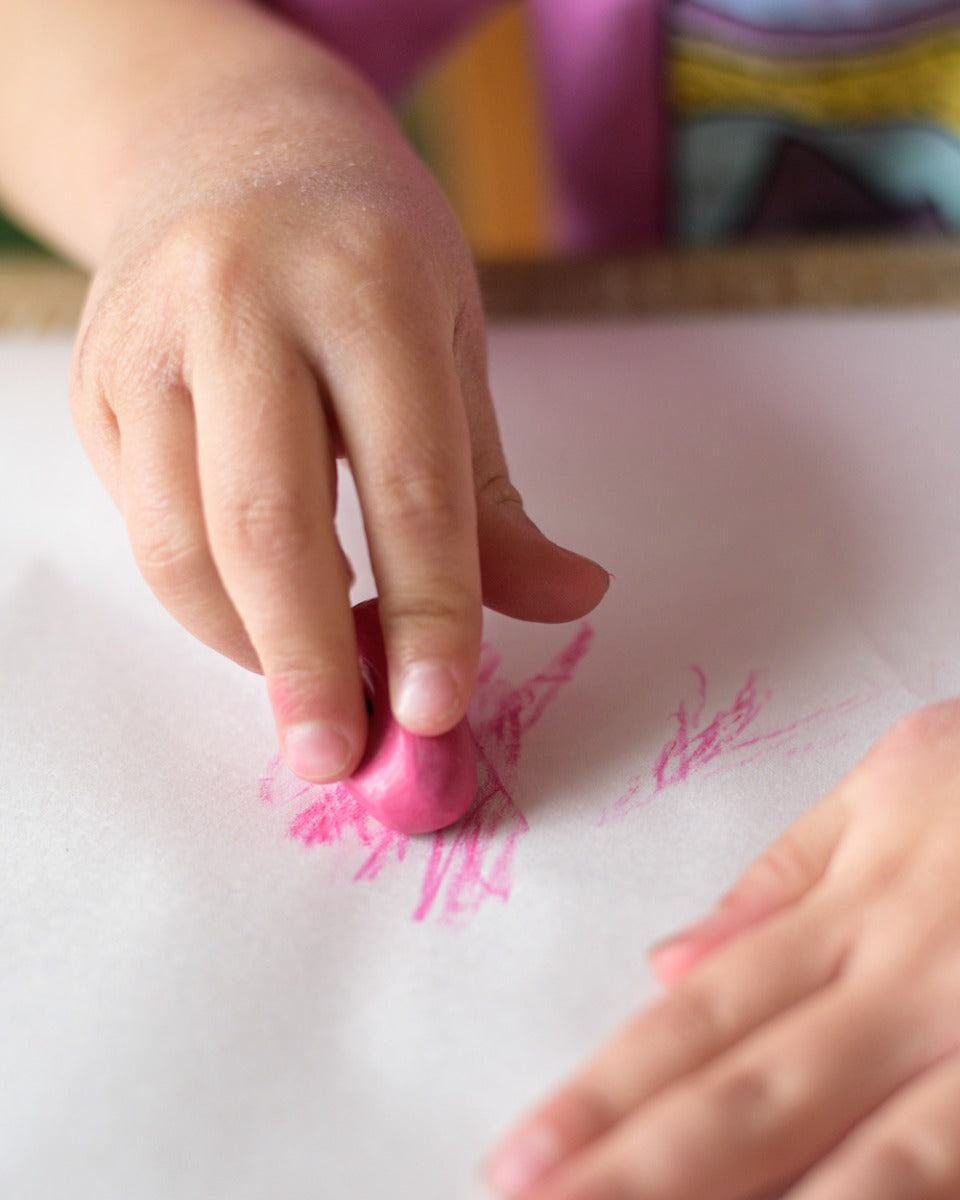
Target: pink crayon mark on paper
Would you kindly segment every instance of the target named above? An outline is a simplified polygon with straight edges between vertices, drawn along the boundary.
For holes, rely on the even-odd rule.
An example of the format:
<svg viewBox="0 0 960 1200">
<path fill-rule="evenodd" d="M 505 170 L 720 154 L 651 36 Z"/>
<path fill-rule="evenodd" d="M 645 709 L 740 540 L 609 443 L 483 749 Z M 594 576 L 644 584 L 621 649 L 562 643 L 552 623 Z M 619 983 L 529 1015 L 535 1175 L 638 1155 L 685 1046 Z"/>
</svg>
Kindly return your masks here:
<svg viewBox="0 0 960 1200">
<path fill-rule="evenodd" d="M 515 799 L 524 739 L 575 672 L 594 638 L 592 628 L 584 622 L 572 640 L 544 669 L 517 686 L 498 675 L 501 659 L 488 645 L 483 648 L 476 694 L 469 714 L 478 752 L 478 800 L 458 825 L 418 839 L 389 830 L 372 818 L 341 785 L 311 785 L 295 777 L 276 756 L 259 784 L 261 799 L 270 804 L 298 803 L 301 807 L 289 827 L 290 836 L 307 845 L 344 846 L 353 857 L 359 848 L 362 861 L 353 869 L 353 881 L 375 881 L 386 869 L 409 863 L 408 869 L 421 872 L 418 900 L 411 916 L 422 922 L 432 916 L 446 925 L 461 924 L 491 898 L 506 902 L 512 888 L 514 859 L 519 839 L 530 827 Z"/>
<path fill-rule="evenodd" d="M 800 731 L 823 718 L 836 716 L 875 698 L 875 690 L 868 696 L 851 698 L 835 705 L 821 708 L 791 723 L 766 729 L 757 726 L 772 693 L 769 688 L 762 686 L 758 672 L 750 672 L 728 706 L 717 708 L 709 720 L 706 716 L 708 687 L 705 671 L 693 665 L 694 691 L 692 697 L 682 698 L 673 714 L 675 733 L 662 747 L 650 774 L 642 773 L 631 778 L 625 793 L 605 814 L 603 820 L 623 815 L 648 803 L 662 791 L 687 781 L 690 775 L 716 763 L 710 774 L 747 765 L 771 749 L 780 749 L 789 755 L 825 742 L 808 742 L 801 746 L 795 745 Z M 833 745 L 837 738 L 826 739 Z"/>
</svg>

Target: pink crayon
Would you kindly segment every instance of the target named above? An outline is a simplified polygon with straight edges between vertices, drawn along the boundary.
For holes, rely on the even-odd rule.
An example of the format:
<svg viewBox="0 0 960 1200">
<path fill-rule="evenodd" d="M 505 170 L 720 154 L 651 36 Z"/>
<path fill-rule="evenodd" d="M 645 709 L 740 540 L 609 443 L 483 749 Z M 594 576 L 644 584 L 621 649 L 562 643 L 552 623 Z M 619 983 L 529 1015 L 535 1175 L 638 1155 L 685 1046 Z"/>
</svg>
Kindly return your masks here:
<svg viewBox="0 0 960 1200">
<path fill-rule="evenodd" d="M 377 600 L 368 600 L 353 607 L 361 670 L 370 713 L 368 740 L 362 761 L 354 774 L 340 783 L 361 806 L 388 828 L 404 834 L 430 833 L 458 821 L 472 806 L 477 792 L 477 753 L 474 739 L 466 718 L 450 731 L 432 738 L 407 732 L 394 718 L 390 703 L 385 649 L 377 613 Z"/>
</svg>

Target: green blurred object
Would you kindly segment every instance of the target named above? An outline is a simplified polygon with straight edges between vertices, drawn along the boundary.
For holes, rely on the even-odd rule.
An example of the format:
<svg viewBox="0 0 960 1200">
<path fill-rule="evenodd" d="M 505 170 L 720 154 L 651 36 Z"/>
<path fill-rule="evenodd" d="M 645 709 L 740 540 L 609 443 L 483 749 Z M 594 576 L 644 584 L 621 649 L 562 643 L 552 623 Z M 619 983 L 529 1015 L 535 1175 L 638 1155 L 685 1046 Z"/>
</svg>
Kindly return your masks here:
<svg viewBox="0 0 960 1200">
<path fill-rule="evenodd" d="M 17 253 L 30 252 L 49 256 L 49 251 L 41 244 L 14 224 L 0 209 L 0 254 L 16 251 Z"/>
</svg>

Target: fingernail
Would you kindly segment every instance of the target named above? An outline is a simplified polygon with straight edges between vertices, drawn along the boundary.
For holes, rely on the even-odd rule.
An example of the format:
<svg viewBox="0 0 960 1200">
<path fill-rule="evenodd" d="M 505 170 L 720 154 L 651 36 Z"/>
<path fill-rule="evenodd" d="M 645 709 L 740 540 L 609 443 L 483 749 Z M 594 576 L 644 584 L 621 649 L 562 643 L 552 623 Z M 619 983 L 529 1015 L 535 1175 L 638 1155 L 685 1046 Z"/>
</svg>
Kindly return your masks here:
<svg viewBox="0 0 960 1200">
<path fill-rule="evenodd" d="M 352 755 L 352 748 L 346 737 L 334 727 L 322 722 L 309 722 L 288 727 L 284 734 L 284 756 L 289 767 L 296 774 L 304 778 L 319 782 L 334 779 L 344 772 Z"/>
<path fill-rule="evenodd" d="M 649 947 L 647 952 L 648 958 L 652 959 L 657 958 L 663 954 L 669 952 L 679 945 L 685 945 L 690 939 L 690 933 L 685 930 L 680 932 L 670 935 Z"/>
<path fill-rule="evenodd" d="M 403 677 L 399 689 L 395 715 L 402 725 L 419 728 L 428 728 L 445 722 L 457 711 L 460 700 L 459 688 L 449 669 L 438 663 L 423 662 L 408 668 Z"/>
<path fill-rule="evenodd" d="M 718 922 L 715 914 L 711 915 L 651 947 L 648 951 L 648 960 L 654 972 L 664 984 L 672 985 L 707 953 L 713 940 L 711 935 Z"/>
<path fill-rule="evenodd" d="M 680 938 L 675 938 L 657 945 L 648 951 L 648 960 L 652 969 L 661 982 L 669 984 L 685 967 L 690 957 L 690 944 L 687 940 Z"/>
<path fill-rule="evenodd" d="M 487 1171 L 487 1178 L 494 1188 L 508 1197 L 520 1196 L 560 1162 L 563 1156 L 562 1145 L 554 1132 L 543 1126 L 535 1126 L 528 1129 L 518 1138 L 507 1143 L 503 1149 L 496 1153 Z"/>
<path fill-rule="evenodd" d="M 698 944 L 706 921 L 692 925 L 660 941 L 648 949 L 647 956 L 650 961 L 659 964 L 670 961 L 678 956 L 682 958 L 690 952 L 691 948 Z"/>
</svg>

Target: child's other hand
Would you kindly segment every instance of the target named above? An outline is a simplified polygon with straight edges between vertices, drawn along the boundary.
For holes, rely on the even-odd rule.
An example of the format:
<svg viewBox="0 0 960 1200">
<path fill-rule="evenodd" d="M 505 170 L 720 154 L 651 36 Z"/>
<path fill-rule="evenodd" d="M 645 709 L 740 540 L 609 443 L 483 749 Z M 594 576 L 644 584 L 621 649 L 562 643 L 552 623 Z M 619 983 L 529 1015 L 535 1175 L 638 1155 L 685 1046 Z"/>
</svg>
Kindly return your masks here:
<svg viewBox="0 0 960 1200">
<path fill-rule="evenodd" d="M 785 1194 L 791 1200 L 955 1200 L 960 1186 L 960 701 L 929 708 L 901 722 L 838 787 L 750 869 L 713 915 L 654 952 L 653 964 L 671 992 L 612 1041 L 576 1079 L 528 1119 L 495 1156 L 489 1173 L 503 1194 L 528 1200 L 746 1200 Z"/>
<path fill-rule="evenodd" d="M 473 691 L 481 630 L 481 601 L 520 618 L 564 621 L 597 604 L 608 582 L 601 568 L 548 542 L 526 517 L 507 473 L 487 384 L 482 310 L 469 253 L 438 190 L 376 99 L 353 76 L 326 65 L 319 102 L 305 84 L 261 97 L 236 95 L 235 108 L 189 118 L 157 161 L 136 162 L 123 182 L 130 200 L 107 245 L 80 330 L 72 389 L 75 418 L 88 452 L 124 514 L 139 567 L 162 603 L 195 636 L 266 677 L 286 758 L 294 772 L 320 782 L 348 774 L 364 749 L 366 718 L 349 605 L 350 572 L 334 532 L 335 458 L 347 456 L 359 489 L 389 656 L 393 704 L 402 723 L 415 732 L 441 733 L 461 719 Z"/>
</svg>

